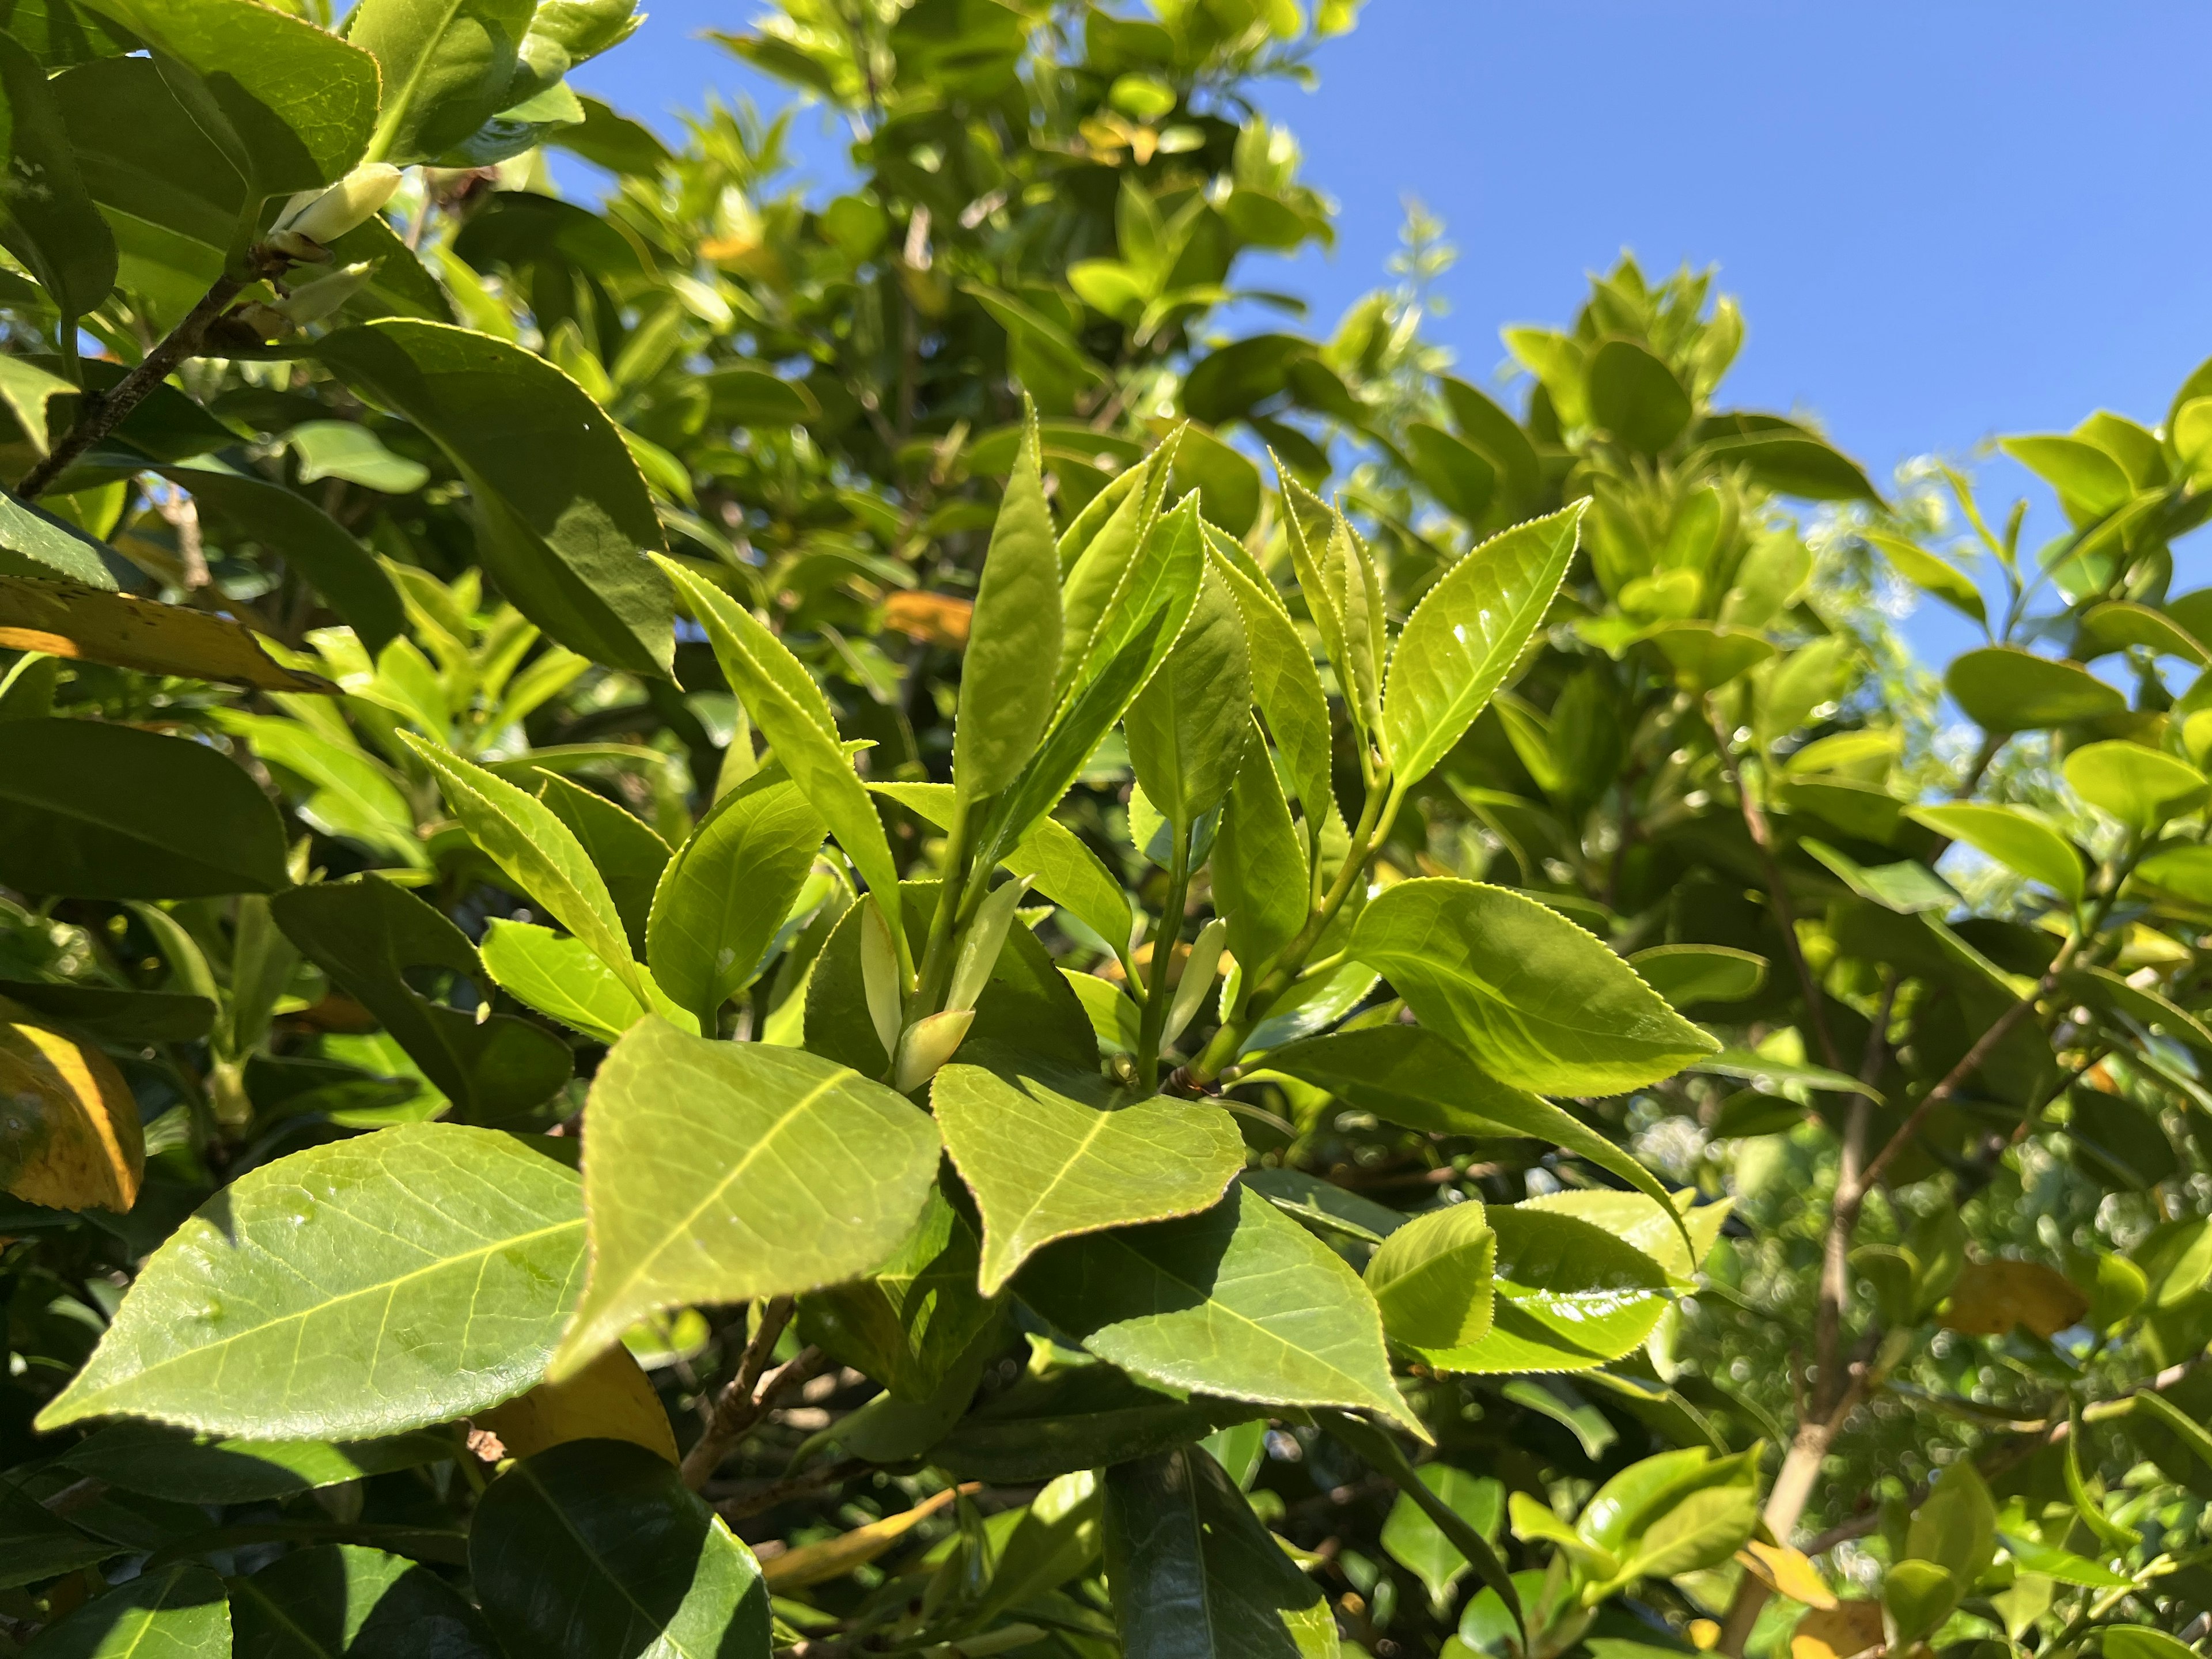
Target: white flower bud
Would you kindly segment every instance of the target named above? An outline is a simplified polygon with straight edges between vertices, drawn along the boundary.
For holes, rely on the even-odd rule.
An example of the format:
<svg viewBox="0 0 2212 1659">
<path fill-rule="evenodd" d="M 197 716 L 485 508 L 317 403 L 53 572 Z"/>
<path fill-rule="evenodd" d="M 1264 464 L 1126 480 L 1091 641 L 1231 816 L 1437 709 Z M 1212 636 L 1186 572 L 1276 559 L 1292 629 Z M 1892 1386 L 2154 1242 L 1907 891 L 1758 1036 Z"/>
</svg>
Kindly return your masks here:
<svg viewBox="0 0 2212 1659">
<path fill-rule="evenodd" d="M 945 1006 L 948 1010 L 973 1009 L 997 963 L 1018 908 L 1030 886 L 1030 878 L 1023 878 L 1001 884 L 985 898 L 971 922 L 953 975 Z"/>
<path fill-rule="evenodd" d="M 896 1054 L 903 1021 L 901 976 L 893 941 L 879 906 L 872 900 L 863 897 L 864 912 L 860 919 L 860 955 L 865 996 L 872 1021 L 886 1054 Z"/>
<path fill-rule="evenodd" d="M 298 285 L 272 307 L 295 325 L 302 326 L 325 319 L 338 311 L 368 282 L 375 268 L 372 262 L 358 262 L 319 276 L 307 283 Z"/>
<path fill-rule="evenodd" d="M 1176 989 L 1162 1036 L 1164 1042 L 1172 1044 L 1189 1024 L 1213 983 L 1225 942 L 1226 921 L 1218 917 L 1208 921 L 1194 943 Z"/>
<path fill-rule="evenodd" d="M 402 179 L 402 170 L 387 163 L 372 162 L 358 167 L 340 180 L 323 190 L 300 192 L 290 198 L 272 228 L 272 236 L 287 233 L 325 246 L 376 214 L 396 191 Z"/>
<path fill-rule="evenodd" d="M 952 1056 L 967 1034 L 975 1017 L 972 1009 L 946 1011 L 925 1018 L 907 1029 L 899 1038 L 893 1086 L 902 1093 L 909 1092 L 931 1078 Z"/>
</svg>

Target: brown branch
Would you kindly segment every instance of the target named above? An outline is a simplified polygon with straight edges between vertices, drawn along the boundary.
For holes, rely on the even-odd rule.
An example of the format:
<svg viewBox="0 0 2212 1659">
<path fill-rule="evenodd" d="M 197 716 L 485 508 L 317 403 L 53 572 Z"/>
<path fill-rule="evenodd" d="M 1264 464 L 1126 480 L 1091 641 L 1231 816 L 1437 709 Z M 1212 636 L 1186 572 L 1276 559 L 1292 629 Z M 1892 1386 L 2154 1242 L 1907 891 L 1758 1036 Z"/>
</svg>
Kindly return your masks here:
<svg viewBox="0 0 2212 1659">
<path fill-rule="evenodd" d="M 767 1512 L 788 1501 L 840 1486 L 869 1467 L 863 1458 L 844 1458 L 812 1471 L 775 1480 L 758 1483 L 715 1504 L 716 1511 L 726 1520 L 733 1522 Z"/>
<path fill-rule="evenodd" d="M 73 427 L 21 480 L 15 492 L 27 501 L 39 496 L 83 453 L 110 433 L 183 362 L 198 354 L 210 326 L 222 314 L 244 286 L 240 280 L 226 275 L 217 280 L 186 316 L 106 394 L 83 393 Z"/>
<path fill-rule="evenodd" d="M 776 1297 L 761 1305 L 757 1326 L 739 1358 L 735 1373 L 717 1396 L 702 1435 L 686 1455 L 680 1468 L 684 1483 L 696 1492 L 710 1479 L 731 1449 L 772 1408 L 779 1397 L 810 1377 L 827 1360 L 818 1349 L 808 1348 L 772 1373 L 768 1370 L 776 1345 L 795 1310 L 792 1297 Z"/>
</svg>

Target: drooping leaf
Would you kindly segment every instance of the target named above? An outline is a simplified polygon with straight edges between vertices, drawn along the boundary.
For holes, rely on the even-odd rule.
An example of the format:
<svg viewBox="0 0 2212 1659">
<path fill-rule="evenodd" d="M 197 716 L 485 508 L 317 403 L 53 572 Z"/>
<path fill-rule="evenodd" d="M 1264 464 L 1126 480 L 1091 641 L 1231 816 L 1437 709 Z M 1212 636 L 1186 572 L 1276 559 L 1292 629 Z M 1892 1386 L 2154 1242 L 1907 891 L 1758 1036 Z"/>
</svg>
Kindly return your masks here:
<svg viewBox="0 0 2212 1659">
<path fill-rule="evenodd" d="M 1061 636 L 1060 572 L 1051 514 L 1044 496 L 1034 420 L 1028 428 L 989 542 L 962 669 L 954 755 L 955 783 L 965 800 L 983 800 L 1007 787 L 1033 753 L 1053 711 L 1038 684 L 1040 665 L 1056 660 Z"/>
<path fill-rule="evenodd" d="M 168 898 L 276 890 L 286 884 L 283 831 L 271 804 L 242 769 L 204 744 L 119 725 L 77 719 L 45 718 L 0 722 L 0 880 L 26 893 L 102 898 Z"/>
<path fill-rule="evenodd" d="M 201 466 L 174 469 L 164 475 L 191 493 L 204 526 L 225 547 L 248 541 L 283 561 L 313 586 L 373 655 L 403 631 L 405 618 L 398 595 L 386 571 L 349 532 L 304 496 L 279 485 L 238 473 Z"/>
<path fill-rule="evenodd" d="M 232 1619 L 222 1581 L 204 1565 L 183 1561 L 144 1572 L 81 1607 L 42 1632 L 31 1650 L 40 1659 L 228 1659 L 234 1651 Z"/>
<path fill-rule="evenodd" d="M 356 1545 L 327 1544 L 296 1550 L 236 1583 L 232 1606 L 234 1659 L 496 1659 L 500 1650 L 479 1613 L 432 1570 L 404 1557 Z"/>
<path fill-rule="evenodd" d="M 45 1429 L 106 1414 L 143 1416 L 213 1434 L 272 1438 L 362 1439 L 447 1421 L 523 1392 L 542 1375 L 582 1277 L 584 1225 L 576 1175 L 507 1134 L 455 1125 L 409 1125 L 294 1154 L 250 1170 L 210 1200 L 148 1260 L 90 1361 L 40 1416 Z"/>
<path fill-rule="evenodd" d="M 1190 1659 L 1329 1659 L 1340 1650 L 1336 1623 L 1322 1589 L 1299 1571 L 1254 1514 L 1249 1504 L 1203 1448 L 1191 1447 L 1109 1468 L 1105 1478 L 1105 1556 L 1123 1652 Z"/>
<path fill-rule="evenodd" d="M 1017 1293 L 1101 1358 L 1132 1374 L 1169 1388 L 1285 1405 L 1339 1405 L 1413 1423 L 1389 1376 L 1379 1313 L 1358 1278 L 1334 1252 L 1256 1194 L 1239 1188 L 1216 1206 L 1196 1216 L 1065 1240 L 1038 1253 L 1018 1276 Z"/>
<path fill-rule="evenodd" d="M 1487 1073 L 1536 1091 L 1575 1094 L 1613 1093 L 1660 1080 L 1720 1046 L 1672 1011 L 1620 957 L 1554 910 L 1507 890 L 1446 878 L 1422 878 L 1400 883 L 1370 902 L 1353 931 L 1352 954 L 1388 976 L 1424 1022 L 1462 1043 Z"/>
<path fill-rule="evenodd" d="M 984 1224 L 979 1285 L 985 1295 L 994 1294 L 1033 1253 L 1057 1238 L 1193 1213 L 1212 1206 L 1244 1163 L 1244 1141 L 1230 1115 L 1216 1106 L 1165 1097 L 1120 1100 L 1092 1074 L 1077 1074 L 988 1043 L 971 1043 L 933 1079 L 931 1101 L 951 1159 L 974 1194 Z"/>
<path fill-rule="evenodd" d="M 0 1190 L 25 1201 L 58 1209 L 128 1212 L 136 1201 L 144 1170 L 144 1146 L 137 1104 L 122 1075 L 102 1052 L 36 1025 L 0 1023 L 0 1100 L 7 1103 L 0 1122 Z"/>
<path fill-rule="evenodd" d="M 585 1181 L 591 1217 L 592 1269 L 575 1322 L 562 1344 L 555 1375 L 571 1375 L 640 1319 L 665 1308 L 790 1294 L 857 1276 L 890 1255 L 914 1225 L 939 1163 L 937 1127 L 901 1096 L 843 1067 L 801 1051 L 686 1036 L 659 1019 L 635 1026 L 599 1066 L 588 1104 Z"/>
<path fill-rule="evenodd" d="M 600 1659 L 620 1653 L 644 1659 L 767 1659 L 771 1645 L 768 1595 L 754 1556 L 661 1458 L 625 1443 L 587 1440 L 562 1445 L 514 1465 L 485 1492 L 471 1525 L 471 1579 L 503 1642 L 550 1659 Z"/>
<path fill-rule="evenodd" d="M 1425 776 L 1457 741 L 1511 672 L 1548 609 L 1577 544 L 1583 506 L 1579 504 L 1511 529 L 1475 548 L 1439 580 L 1410 617 L 1395 649 L 1382 698 L 1382 730 L 1397 775 L 1410 781 Z"/>
<path fill-rule="evenodd" d="M 474 1122 L 506 1121 L 550 1097 L 571 1075 L 571 1055 L 557 1039 L 525 1020 L 495 1012 L 480 1022 L 472 1012 L 434 1001 L 409 983 L 408 969 L 439 969 L 478 983 L 484 968 L 459 928 L 416 896 L 373 874 L 355 881 L 297 888 L 272 900 L 272 915 L 283 933 L 305 955 L 371 1012 L 435 1087 Z"/>
<path fill-rule="evenodd" d="M 413 422 L 437 442 L 466 483 L 477 524 L 477 553 L 505 594 L 550 637 L 604 665 L 650 676 L 665 675 L 672 653 L 672 611 L 669 586 L 643 556 L 665 545 L 649 494 L 618 432 L 580 387 L 544 359 L 509 343 L 464 329 L 410 319 L 386 319 L 339 330 L 317 343 L 315 355 L 354 390 Z"/>
</svg>

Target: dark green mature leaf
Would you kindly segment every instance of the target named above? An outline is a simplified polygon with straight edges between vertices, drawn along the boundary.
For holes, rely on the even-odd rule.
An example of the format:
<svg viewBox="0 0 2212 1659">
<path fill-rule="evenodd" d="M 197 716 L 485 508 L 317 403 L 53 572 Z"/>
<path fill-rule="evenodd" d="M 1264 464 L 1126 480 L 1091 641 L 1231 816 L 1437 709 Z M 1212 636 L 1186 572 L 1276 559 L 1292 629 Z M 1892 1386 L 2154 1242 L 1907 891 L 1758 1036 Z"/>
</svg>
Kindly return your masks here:
<svg viewBox="0 0 2212 1659">
<path fill-rule="evenodd" d="M 86 187 L 59 105 L 40 60 L 10 33 L 0 33 L 0 104 L 3 104 L 7 166 L 0 186 L 0 242 L 35 276 L 62 313 L 64 328 L 102 302 L 115 283 L 118 264 L 115 240 Z M 43 447 L 44 431 L 33 430 L 33 441 Z"/>
<path fill-rule="evenodd" d="M 233 1652 L 231 1617 L 222 1581 L 204 1565 L 179 1563 L 144 1573 L 80 1607 L 44 1632 L 27 1650 L 40 1659 L 228 1659 Z"/>
<path fill-rule="evenodd" d="M 1334 1618 L 1322 1589 L 1301 1573 L 1254 1514 L 1249 1502 L 1203 1448 L 1191 1447 L 1137 1462 L 1119 1463 L 1106 1472 L 1105 1553 L 1122 1650 L 1158 1659 L 1328 1659 L 1340 1649 Z"/>
<path fill-rule="evenodd" d="M 205 997 L 179 993 L 128 991 L 101 986 L 0 978 L 0 1004 L 11 1003 L 71 1030 L 101 1041 L 136 1046 L 154 1042 L 196 1041 L 206 1035 L 215 1018 L 215 1004 Z"/>
<path fill-rule="evenodd" d="M 1656 454 L 1679 437 L 1691 419 L 1691 398 L 1671 368 L 1645 347 L 1627 338 L 1605 340 L 1589 356 L 1584 374 L 1591 420 L 1621 442 L 1645 454 Z"/>
<path fill-rule="evenodd" d="M 1354 929 L 1351 949 L 1355 957 L 1385 975 L 1425 1023 L 1462 1043 L 1486 1072 L 1535 1091 L 1567 1094 L 1609 1094 L 1659 1081 L 1720 1047 L 1713 1039 L 1680 1018 L 1620 957 L 1558 912 L 1507 890 L 1447 878 L 1419 878 L 1398 884 L 1369 902 Z"/>
<path fill-rule="evenodd" d="M 226 548 L 242 542 L 256 544 L 267 554 L 282 559 L 315 588 L 373 655 L 404 629 L 404 614 L 398 592 L 380 565 L 353 536 L 315 504 L 289 489 L 242 474 L 201 466 L 174 469 L 164 474 L 191 493 L 204 527 Z"/>
<path fill-rule="evenodd" d="M 760 772 L 720 797 L 670 860 L 654 893 L 647 933 L 647 959 L 654 977 L 669 996 L 699 1018 L 708 1031 L 723 1003 L 750 981 L 802 888 L 827 832 L 826 822 L 779 769 Z"/>
<path fill-rule="evenodd" d="M 1193 1213 L 1212 1206 L 1244 1164 L 1244 1145 L 1233 1117 L 1218 1106 L 1163 1097 L 1120 1098 L 1092 1073 L 1076 1073 L 1008 1048 L 970 1041 L 957 1061 L 938 1072 L 932 1088 L 932 1105 L 952 1161 L 975 1196 L 984 1224 L 979 1285 L 985 1295 L 995 1293 L 1033 1253 L 1057 1238 Z"/>
<path fill-rule="evenodd" d="M 78 0 L 14 0 L 4 13 L 4 26 L 48 70 L 58 70 L 100 57 L 122 54 L 137 49 L 140 43 Z"/>
<path fill-rule="evenodd" d="M 901 938 L 899 885 L 896 868 L 876 808 L 842 745 L 835 715 L 814 678 L 763 623 L 725 592 L 672 562 L 664 565 L 708 635 L 726 678 L 801 793 L 823 819 L 868 887 L 895 939 Z"/>
<path fill-rule="evenodd" d="M 461 1449 L 451 1434 L 435 1431 L 353 1443 L 224 1439 L 198 1436 L 160 1425 L 125 1420 L 99 1429 L 68 1451 L 64 1462 L 78 1475 L 102 1480 L 123 1490 L 195 1504 L 242 1504 L 261 1502 L 452 1458 Z"/>
<path fill-rule="evenodd" d="M 939 1190 L 933 1192 L 916 1229 L 897 1253 L 865 1279 L 829 1288 L 800 1301 L 799 1327 L 805 1337 L 842 1362 L 860 1369 L 903 1401 L 927 1401 L 953 1374 L 971 1344 L 998 1316 L 998 1304 L 977 1293 L 979 1241 L 969 1221 Z"/>
<path fill-rule="evenodd" d="M 585 1182 L 591 1218 L 592 1269 L 574 1325 L 562 1343 L 556 1374 L 573 1375 L 640 1319 L 665 1308 L 794 1293 L 854 1277 L 884 1260 L 912 1231 L 938 1166 L 939 1141 L 935 1124 L 901 1096 L 843 1067 L 803 1051 L 689 1037 L 659 1019 L 636 1025 L 600 1064 L 588 1103 Z"/>
<path fill-rule="evenodd" d="M 500 1651 L 480 1613 L 433 1571 L 405 1558 L 358 1546 L 330 1544 L 295 1551 L 237 1583 L 232 1605 L 234 1659 L 499 1659 Z"/>
<path fill-rule="evenodd" d="M 659 833 L 620 805 L 547 769 L 538 768 L 526 784 L 573 835 L 605 883 L 631 949 L 641 955 L 647 948 L 649 915 L 655 891 L 672 854 Z"/>
<path fill-rule="evenodd" d="M 367 0 L 347 20 L 348 39 L 376 56 L 386 89 L 372 144 L 378 158 L 401 166 L 433 160 L 465 139 L 510 103 L 519 48 L 536 9 L 533 0 Z"/>
<path fill-rule="evenodd" d="M 1250 727 L 1250 678 L 1248 652 L 1237 606 L 1223 577 L 1205 568 L 1190 617 L 1166 659 L 1129 706 L 1123 720 L 1133 767 L 1147 799 L 1169 823 L 1185 830 L 1223 802 L 1237 770 Z"/>
<path fill-rule="evenodd" d="M 1438 1371 L 1489 1374 L 1588 1370 L 1629 1352 L 1646 1340 L 1668 1304 L 1666 1273 L 1659 1262 L 1597 1226 L 1565 1213 L 1495 1205 L 1486 1212 L 1497 1242 L 1494 1322 L 1486 1335 L 1456 1348 L 1419 1351 L 1424 1360 Z"/>
<path fill-rule="evenodd" d="M 1039 1253 L 1019 1275 L 1016 1292 L 1046 1317 L 1079 1337 L 1091 1352 L 1131 1374 L 1173 1389 L 1284 1405 L 1334 1405 L 1382 1413 L 1420 1432 L 1391 1378 L 1377 1310 L 1357 1277 L 1335 1254 L 1256 1194 L 1239 1188 L 1212 1209 L 1196 1216 L 1063 1241 Z"/>
<path fill-rule="evenodd" d="M 1435 585 L 1410 617 L 1395 649 L 1383 694 L 1382 728 L 1396 775 L 1409 782 L 1425 776 L 1462 736 L 1515 667 L 1550 605 L 1577 544 L 1583 502 L 1505 532 L 1470 551 Z"/>
<path fill-rule="evenodd" d="M 272 805 L 241 768 L 204 744 L 123 726 L 72 719 L 44 718 L 0 722 L 0 880 L 26 893 L 101 898 L 171 898 L 275 890 L 286 884 L 283 831 Z"/>
<path fill-rule="evenodd" d="M 641 1659 L 768 1659 L 771 1641 L 769 1597 L 752 1554 L 661 1458 L 624 1441 L 581 1440 L 559 1445 L 514 1465 L 486 1492 L 472 1521 L 469 1551 L 471 1577 L 485 1609 L 511 1650 L 550 1659 L 600 1659 L 635 1654 Z"/>
<path fill-rule="evenodd" d="M 2039 656 L 2014 646 L 1994 646 L 1967 652 L 1953 661 L 1945 674 L 1945 685 L 1962 711 L 1989 732 L 2002 733 L 2069 724 L 2121 713 L 2128 707 L 2125 695 L 2076 664 Z"/>
<path fill-rule="evenodd" d="M 1042 665 L 1056 660 L 1061 637 L 1060 574 L 1052 518 L 1043 494 L 1036 429 L 1032 416 L 994 526 L 986 557 L 962 668 L 957 718 L 954 728 L 954 776 L 963 799 L 983 800 L 1008 787 L 1034 752 L 1053 711 L 1038 684 Z"/>
<path fill-rule="evenodd" d="M 466 482 L 478 529 L 478 554 L 507 598 L 551 637 L 605 665 L 647 675 L 665 675 L 674 647 L 669 586 L 641 555 L 665 546 L 650 495 L 617 428 L 575 383 L 537 354 L 482 334 L 428 321 L 394 318 L 342 329 L 316 343 L 315 355 L 354 390 L 408 419 L 438 443 Z"/>
<path fill-rule="evenodd" d="M 1705 418 L 1698 424 L 1695 439 L 1703 453 L 1720 465 L 1741 468 L 1753 480 L 1780 494 L 1816 501 L 1864 501 L 1878 503 L 1881 498 L 1862 468 L 1815 433 L 1781 416 L 1734 411 Z"/>
<path fill-rule="evenodd" d="M 1455 434 L 1424 422 L 1414 422 L 1407 427 L 1410 456 L 1419 477 L 1449 510 L 1471 524 L 1480 524 L 1486 514 L 1497 487 L 1497 470 L 1479 449 Z"/>
<path fill-rule="evenodd" d="M 408 969 L 441 969 L 478 982 L 483 967 L 465 934 L 442 915 L 401 888 L 371 874 L 355 881 L 293 889 L 270 902 L 276 924 L 300 950 L 374 1014 L 428 1079 L 472 1121 L 504 1122 L 549 1098 L 571 1075 L 571 1058 L 565 1044 L 524 1019 L 496 1013 L 480 1022 L 471 1012 L 435 1002 L 415 990 L 407 979 Z"/>
<path fill-rule="evenodd" d="M 525 1391 L 541 1376 L 582 1277 L 584 1224 L 578 1176 L 513 1136 L 456 1125 L 410 1125 L 299 1152 L 248 1171 L 205 1205 L 146 1262 L 89 1363 L 40 1416 L 44 1429 L 110 1413 L 143 1416 L 221 1436 L 345 1439 L 392 1434 L 463 1416 Z"/>
<path fill-rule="evenodd" d="M 118 1553 L 114 1546 L 87 1536 L 52 1514 L 19 1486 L 0 1485 L 0 1589 L 13 1588 L 92 1565 Z"/>
<path fill-rule="evenodd" d="M 1293 825 L 1279 778 L 1262 736 L 1249 722 L 1246 748 L 1224 811 L 1210 863 L 1218 911 L 1226 919 L 1228 947 L 1250 981 L 1264 973 L 1306 921 L 1312 896 L 1306 844 Z"/>
<path fill-rule="evenodd" d="M 198 122 L 260 194 L 309 190 L 339 179 L 361 160 L 377 114 L 380 84 L 375 62 L 368 52 L 298 17 L 246 0 L 98 0 L 98 9 L 190 73 L 172 82 Z"/>
<path fill-rule="evenodd" d="M 1030 1374 L 965 1416 L 931 1451 L 932 1461 L 960 1477 L 1021 1484 L 1153 1454 L 1194 1441 L 1218 1426 L 1256 1419 L 1260 1408 L 1243 1402 L 1167 1394 L 1146 1387 L 1112 1366 L 1055 1352 L 1056 1360 L 1042 1373 L 1034 1358 Z"/>
</svg>

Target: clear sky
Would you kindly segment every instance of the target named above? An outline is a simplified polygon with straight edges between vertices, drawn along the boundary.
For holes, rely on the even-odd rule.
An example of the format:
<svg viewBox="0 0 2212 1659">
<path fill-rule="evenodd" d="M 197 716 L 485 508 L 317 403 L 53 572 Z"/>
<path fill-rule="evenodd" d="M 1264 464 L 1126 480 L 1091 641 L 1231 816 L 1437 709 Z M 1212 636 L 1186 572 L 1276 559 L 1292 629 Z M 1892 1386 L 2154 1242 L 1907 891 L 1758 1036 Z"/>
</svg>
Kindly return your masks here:
<svg viewBox="0 0 2212 1659">
<path fill-rule="evenodd" d="M 1881 481 L 1905 458 L 1932 451 L 1963 459 L 1997 432 L 2065 428 L 2100 405 L 2155 422 L 2181 378 L 2212 350 L 2212 217 L 2203 205 L 2212 7 L 2170 0 L 2106 4 L 1954 0 L 1369 0 L 1355 32 L 1322 48 L 1316 92 L 1278 86 L 1265 103 L 1304 143 L 1308 177 L 1340 204 L 1336 253 L 1251 269 L 1253 283 L 1304 293 L 1319 329 L 1384 274 L 1409 195 L 1442 218 L 1461 258 L 1442 287 L 1453 308 L 1437 330 L 1474 379 L 1498 364 L 1501 324 L 1566 320 L 1589 271 L 1629 247 L 1652 270 L 1713 263 L 1747 313 L 1749 337 L 1727 391 L 1741 405 L 1812 413 Z M 712 87 L 774 106 L 785 95 L 696 33 L 743 26 L 750 11 L 703 0 L 647 0 L 655 13 L 635 40 L 577 76 L 590 89 L 656 125 Z M 817 177 L 835 178 L 842 144 L 801 116 L 802 152 Z M 2212 583 L 2212 559 L 2185 551 L 2176 591 Z M 1911 629 L 1931 647 L 1968 641 L 1924 614 Z M 1987 465 L 1988 485 L 2006 496 L 2025 488 L 2024 474 Z M 2030 519 L 2030 543 L 2062 527 L 2048 505 Z"/>
</svg>

